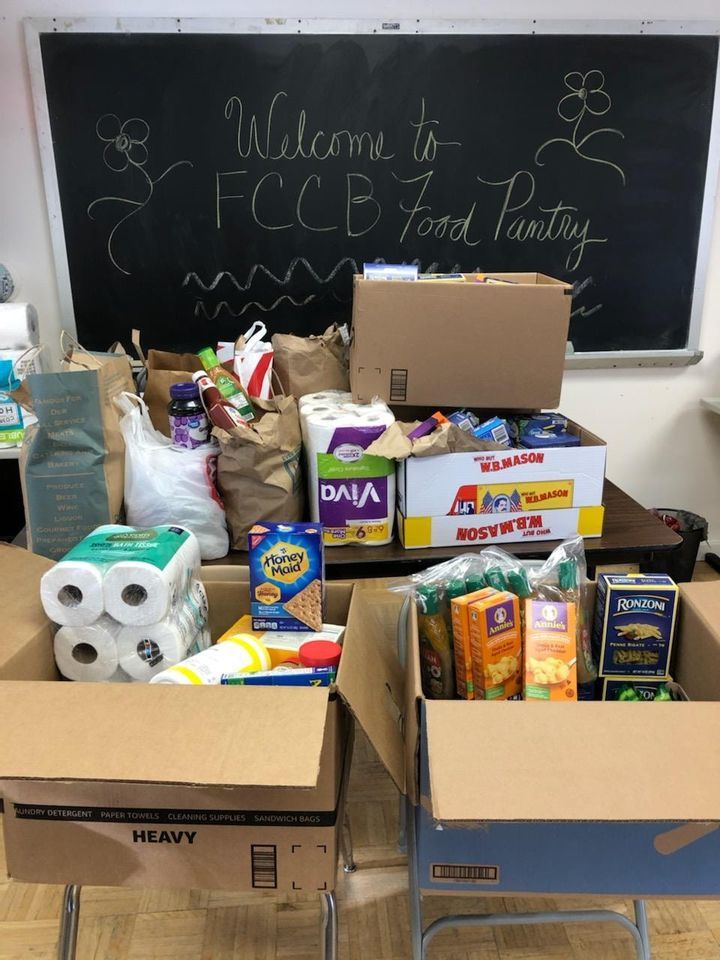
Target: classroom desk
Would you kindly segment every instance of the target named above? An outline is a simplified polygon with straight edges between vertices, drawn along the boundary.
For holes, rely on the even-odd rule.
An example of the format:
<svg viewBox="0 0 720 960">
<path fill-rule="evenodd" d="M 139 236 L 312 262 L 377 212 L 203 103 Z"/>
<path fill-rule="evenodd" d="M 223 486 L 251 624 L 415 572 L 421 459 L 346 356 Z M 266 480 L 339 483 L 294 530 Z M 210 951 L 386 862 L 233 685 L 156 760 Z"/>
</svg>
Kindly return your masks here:
<svg viewBox="0 0 720 960">
<path fill-rule="evenodd" d="M 683 541 L 679 536 L 613 483 L 606 479 L 603 498 L 606 510 L 603 537 L 585 539 L 585 546 L 589 575 L 593 576 L 596 565 L 632 563 L 650 567 L 656 572 L 662 572 L 663 562 Z M 407 550 L 397 541 L 389 545 L 378 547 L 349 546 L 326 548 L 325 553 L 326 576 L 327 580 L 404 576 L 463 553 L 478 552 L 488 545 L 438 547 Z M 531 543 L 521 542 L 499 545 L 516 555 L 529 559 L 546 558 L 560 541 L 540 541 Z M 247 564 L 247 552 L 234 551 L 216 563 Z"/>
</svg>

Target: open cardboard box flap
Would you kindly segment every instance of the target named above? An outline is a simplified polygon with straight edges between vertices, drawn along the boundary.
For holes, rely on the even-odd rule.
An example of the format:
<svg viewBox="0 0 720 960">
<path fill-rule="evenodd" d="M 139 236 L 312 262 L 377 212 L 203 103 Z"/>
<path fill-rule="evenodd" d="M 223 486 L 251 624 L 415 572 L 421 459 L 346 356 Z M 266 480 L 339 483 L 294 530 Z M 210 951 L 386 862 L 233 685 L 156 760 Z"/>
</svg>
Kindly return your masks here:
<svg viewBox="0 0 720 960">
<path fill-rule="evenodd" d="M 38 580 L 53 563 L 26 551 L 2 547 L 0 551 L 0 580 L 9 587 L 4 596 L 5 629 L 0 640 L 0 649 L 31 666 L 20 674 L 11 662 L 0 684 L 0 779 L 98 780 L 233 786 L 314 788 L 318 779 L 328 705 L 327 688 L 241 688 L 211 687 L 181 687 L 140 684 L 103 684 L 60 682 L 53 663 L 51 630 L 39 600 Z M 247 569 L 231 566 L 202 571 L 207 583 L 213 583 L 210 625 L 215 638 L 248 609 Z M 344 619 L 352 587 L 345 585 L 328 586 L 328 616 Z"/>
<path fill-rule="evenodd" d="M 597 702 L 570 704 L 551 703 L 477 702 L 470 711 L 462 701 L 426 702 L 426 714 L 432 813 L 438 821 L 720 821 L 720 755 L 716 749 L 720 732 L 720 713 L 714 703 L 690 703 L 659 705 Z"/>
<path fill-rule="evenodd" d="M 405 754 L 404 725 L 406 680 L 405 673 L 398 656 L 397 639 L 398 623 L 404 596 L 381 589 L 362 589 L 360 585 L 354 592 L 346 628 L 343 654 L 338 675 L 338 690 L 367 735 L 388 772 L 401 792 L 405 793 Z"/>
<path fill-rule="evenodd" d="M 242 696 L 234 696 L 234 688 L 218 687 L 199 688 L 141 684 L 27 683 L 5 683 L 0 704 L 0 779 L 97 780 L 237 786 L 312 788 L 317 784 L 327 709 L 327 690 L 307 688 L 243 688 Z"/>
</svg>

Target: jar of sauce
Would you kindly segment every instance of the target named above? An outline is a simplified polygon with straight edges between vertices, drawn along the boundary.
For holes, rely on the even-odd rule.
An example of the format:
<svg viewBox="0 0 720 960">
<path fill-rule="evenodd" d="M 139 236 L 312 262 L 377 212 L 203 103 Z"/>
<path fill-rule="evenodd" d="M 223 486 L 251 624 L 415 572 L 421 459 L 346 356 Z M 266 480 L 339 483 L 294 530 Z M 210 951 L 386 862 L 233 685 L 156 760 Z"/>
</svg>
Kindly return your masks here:
<svg viewBox="0 0 720 960">
<path fill-rule="evenodd" d="M 172 384 L 170 388 L 170 394 L 171 400 L 168 406 L 168 414 L 170 429 L 170 437 L 175 444 L 189 449 L 193 449 L 209 442 L 211 426 L 200 398 L 198 385 L 193 382 Z"/>
</svg>

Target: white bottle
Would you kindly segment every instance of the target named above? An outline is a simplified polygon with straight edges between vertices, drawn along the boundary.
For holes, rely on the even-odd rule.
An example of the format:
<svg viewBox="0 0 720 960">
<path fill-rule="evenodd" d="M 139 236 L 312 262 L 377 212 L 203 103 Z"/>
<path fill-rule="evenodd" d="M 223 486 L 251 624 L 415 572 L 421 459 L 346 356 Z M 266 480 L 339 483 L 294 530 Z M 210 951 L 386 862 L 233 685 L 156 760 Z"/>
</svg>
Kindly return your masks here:
<svg viewBox="0 0 720 960">
<path fill-rule="evenodd" d="M 198 653 L 154 676 L 149 683 L 154 684 L 160 683 L 185 685 L 190 684 L 220 684 L 222 675 L 234 673 L 268 671 L 271 667 L 271 658 L 264 644 L 251 635 L 239 634 Z"/>
</svg>

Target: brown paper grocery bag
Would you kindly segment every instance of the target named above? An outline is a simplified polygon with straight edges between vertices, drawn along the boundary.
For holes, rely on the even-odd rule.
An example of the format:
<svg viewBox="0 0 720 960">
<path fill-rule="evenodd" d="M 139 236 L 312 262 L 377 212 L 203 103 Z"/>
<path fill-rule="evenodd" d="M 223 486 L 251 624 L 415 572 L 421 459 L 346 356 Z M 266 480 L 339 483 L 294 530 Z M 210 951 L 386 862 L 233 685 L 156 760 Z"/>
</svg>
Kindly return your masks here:
<svg viewBox="0 0 720 960">
<path fill-rule="evenodd" d="M 273 371 L 285 395 L 299 398 L 305 394 L 332 389 L 349 390 L 349 369 L 346 343 L 337 325 L 333 325 L 321 336 L 302 337 L 290 334 L 273 334 L 272 343 L 274 352 Z"/>
<path fill-rule="evenodd" d="M 124 444 L 119 425 L 119 412 L 112 401 L 122 390 L 134 390 L 128 360 L 119 356 L 92 369 L 75 367 L 55 373 L 30 374 L 21 385 L 17 399 L 33 411 L 39 422 L 28 427 L 21 450 L 20 472 L 26 519 L 28 547 L 32 552 L 57 560 L 98 525 L 118 522 L 122 517 L 124 478 Z"/>
<path fill-rule="evenodd" d="M 256 416 L 251 427 L 234 429 L 231 433 L 217 428 L 213 431 L 220 444 L 217 481 L 225 506 L 232 548 L 242 550 L 247 549 L 247 533 L 259 521 L 289 522 L 302 520 L 304 512 L 304 492 L 300 460 L 302 445 L 297 403 L 293 397 L 279 397 L 269 401 L 253 400 Z"/>
<path fill-rule="evenodd" d="M 203 369 L 201 361 L 195 354 L 187 353 L 182 354 L 159 350 L 149 349 L 146 357 L 141 347 L 139 330 L 132 330 L 132 341 L 140 359 L 146 368 L 146 381 L 143 395 L 154 427 L 166 436 L 170 435 L 169 421 L 167 409 L 170 401 L 170 388 L 171 384 L 191 381 L 193 373 Z"/>
</svg>

